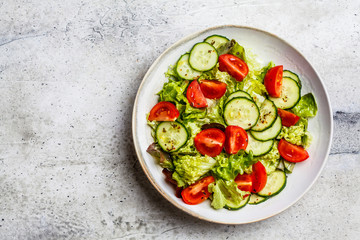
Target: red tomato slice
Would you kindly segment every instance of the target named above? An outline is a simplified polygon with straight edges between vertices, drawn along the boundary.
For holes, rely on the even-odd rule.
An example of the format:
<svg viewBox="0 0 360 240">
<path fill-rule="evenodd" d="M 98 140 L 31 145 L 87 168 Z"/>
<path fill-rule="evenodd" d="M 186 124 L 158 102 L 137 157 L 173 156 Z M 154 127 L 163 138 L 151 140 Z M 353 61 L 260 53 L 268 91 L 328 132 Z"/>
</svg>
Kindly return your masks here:
<svg viewBox="0 0 360 240">
<path fill-rule="evenodd" d="M 233 77 L 238 81 L 242 81 L 247 75 L 249 71 L 249 69 L 247 65 L 244 61 L 237 57 L 233 55 L 229 54 L 222 54 L 224 55 L 220 55 L 218 60 L 219 62 L 219 70 L 223 72 L 226 72 Z"/>
<path fill-rule="evenodd" d="M 251 175 L 252 179 L 252 193 L 256 193 L 260 191 L 265 187 L 267 180 L 267 175 L 266 170 L 262 163 L 259 160 L 257 163 L 253 164 L 252 168 L 252 172 L 253 171 Z"/>
<path fill-rule="evenodd" d="M 148 119 L 150 121 L 174 121 L 178 118 L 180 114 L 175 105 L 169 102 L 164 101 L 157 103 L 151 110 Z"/>
<path fill-rule="evenodd" d="M 222 131 L 216 128 L 211 128 L 204 130 L 197 134 L 194 139 L 194 144 L 197 150 L 203 155 L 207 155 L 211 157 L 214 157 L 220 154 L 223 148 L 225 140 L 225 133 Z"/>
<path fill-rule="evenodd" d="M 300 162 L 305 160 L 309 158 L 309 154 L 308 153 L 305 149 L 300 146 L 295 145 L 290 143 L 283 139 L 281 139 L 278 145 L 279 154 L 286 160 L 290 162 Z"/>
<path fill-rule="evenodd" d="M 238 175 L 234 180 L 240 190 L 245 191 L 251 192 L 252 190 L 252 179 L 251 175 L 247 174 L 242 174 L 244 175 Z"/>
<path fill-rule="evenodd" d="M 200 88 L 200 86 L 197 80 L 193 80 L 189 85 L 187 89 L 186 95 L 187 99 L 192 107 L 198 108 L 202 108 L 207 107 L 207 102 L 205 97 Z"/>
<path fill-rule="evenodd" d="M 196 182 L 183 190 L 181 193 L 183 200 L 186 204 L 195 205 L 200 203 L 204 201 L 211 195 L 208 191 L 208 185 L 216 180 L 214 178 L 213 176 L 209 176 L 201 179 Z"/>
<path fill-rule="evenodd" d="M 282 84 L 283 71 L 283 67 L 281 64 L 280 66 L 276 66 L 268 70 L 268 71 L 265 76 L 264 81 L 264 86 L 265 84 L 266 89 L 271 97 L 279 97 L 281 96 Z"/>
<path fill-rule="evenodd" d="M 288 111 L 278 108 L 278 115 L 280 116 L 282 123 L 283 126 L 288 127 L 292 126 L 296 124 L 300 118 L 300 117 Z"/>
<path fill-rule="evenodd" d="M 218 99 L 222 97 L 225 93 L 227 89 L 227 84 L 216 80 L 202 80 L 200 83 L 200 87 L 202 92 L 206 98 L 213 99 Z"/>
<path fill-rule="evenodd" d="M 245 130 L 242 128 L 238 126 L 227 126 L 225 131 L 225 135 L 226 137 L 224 148 L 225 146 L 225 151 L 229 154 L 236 154 L 240 149 L 244 149 L 245 150 L 248 144 L 248 136 Z"/>
</svg>

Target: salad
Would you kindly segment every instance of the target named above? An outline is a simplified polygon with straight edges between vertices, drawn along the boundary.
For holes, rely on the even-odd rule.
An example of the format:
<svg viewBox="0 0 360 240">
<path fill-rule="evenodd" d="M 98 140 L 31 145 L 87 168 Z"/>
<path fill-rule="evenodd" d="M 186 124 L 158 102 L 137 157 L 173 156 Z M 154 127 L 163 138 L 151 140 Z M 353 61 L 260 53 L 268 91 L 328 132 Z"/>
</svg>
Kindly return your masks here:
<svg viewBox="0 0 360 240">
<path fill-rule="evenodd" d="M 187 204 L 198 204 L 210 199 L 213 209 L 224 208 L 234 210 L 242 208 L 247 204 L 258 204 L 280 193 L 286 185 L 287 175 L 292 173 L 296 163 L 304 161 L 309 158 L 307 150 L 313 136 L 307 131 L 308 119 L 315 116 L 317 112 L 317 105 L 312 92 L 301 96 L 301 80 L 297 74 L 289 70 L 284 70 L 282 65 L 276 65 L 271 61 L 265 66 L 261 66 L 253 53 L 235 41 L 219 35 L 208 36 L 203 42 L 195 44 L 189 52 L 183 54 L 174 65 L 170 65 L 165 75 L 167 79 L 158 95 L 158 102 L 147 115 L 148 124 L 151 128 L 154 141 L 147 150 L 158 162 L 162 168 L 166 181 L 175 186 L 175 194 Z"/>
</svg>

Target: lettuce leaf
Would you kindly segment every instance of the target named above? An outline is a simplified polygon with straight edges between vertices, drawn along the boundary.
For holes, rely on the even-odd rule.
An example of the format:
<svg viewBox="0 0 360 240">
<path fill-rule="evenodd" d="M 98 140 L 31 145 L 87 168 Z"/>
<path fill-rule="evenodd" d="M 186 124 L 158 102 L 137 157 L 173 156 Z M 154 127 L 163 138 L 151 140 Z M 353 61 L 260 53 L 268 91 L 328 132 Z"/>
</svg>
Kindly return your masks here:
<svg viewBox="0 0 360 240">
<path fill-rule="evenodd" d="M 244 47 L 243 47 L 236 42 L 235 43 L 231 49 L 229 53 L 230 54 L 231 54 L 241 59 L 246 62 L 247 62 L 245 51 Z M 236 40 L 231 40 L 234 41 Z"/>
<path fill-rule="evenodd" d="M 256 73 L 256 78 L 259 82 L 263 83 L 264 81 L 265 76 L 269 69 L 275 66 L 275 65 L 272 61 L 270 62 L 269 63 L 269 64 L 261 69 L 258 73 L 257 75 Z"/>
<path fill-rule="evenodd" d="M 216 160 L 208 156 L 181 156 L 179 155 L 173 158 L 173 163 L 175 167 L 175 171 L 172 176 L 177 183 L 179 187 L 183 187 L 192 184 L 196 181 L 202 176 L 208 172 L 213 168 L 216 163 Z"/>
<path fill-rule="evenodd" d="M 168 169 L 173 170 L 174 167 L 172 161 L 171 157 L 169 153 L 163 151 L 158 144 L 154 143 L 153 143 L 148 147 L 147 152 L 151 155 L 156 159 L 158 160 L 160 166 Z"/>
<path fill-rule="evenodd" d="M 168 71 L 165 73 L 165 77 L 173 81 L 177 81 L 179 78 L 175 70 L 176 66 L 176 63 L 175 65 L 171 65 L 168 67 Z"/>
<path fill-rule="evenodd" d="M 235 154 L 231 155 L 224 153 L 222 153 L 216 157 L 215 158 L 217 162 L 215 166 L 212 170 L 212 171 L 216 177 L 221 179 L 228 180 L 234 180 L 237 175 L 239 174 L 243 174 L 245 170 L 246 169 L 254 163 L 256 162 L 253 157 L 252 152 L 249 153 L 251 154 L 247 154 L 242 150 Z"/>
<path fill-rule="evenodd" d="M 223 125 L 225 125 L 225 123 L 223 117 L 223 107 L 225 99 L 224 95 L 223 97 L 218 100 L 212 100 L 208 99 L 208 105 L 206 119 L 207 117 L 207 123 L 219 123 Z"/>
<path fill-rule="evenodd" d="M 213 183 L 208 186 L 208 191 L 213 194 L 213 196 L 211 206 L 215 209 L 220 209 L 224 207 L 229 203 L 231 202 L 232 205 L 239 205 L 243 199 L 244 195 L 248 193 L 249 192 L 240 191 L 242 190 L 238 189 L 237 185 L 233 180 L 229 181 L 225 181 L 221 179 L 220 179 Z"/>
<path fill-rule="evenodd" d="M 305 133 L 302 137 L 302 145 L 305 149 L 309 148 L 312 142 L 313 138 L 309 131 L 305 131 Z"/>
<path fill-rule="evenodd" d="M 317 111 L 317 105 L 314 97 L 312 93 L 309 93 L 301 97 L 300 101 L 291 109 L 293 113 L 301 117 L 313 117 L 316 115 Z"/>
<path fill-rule="evenodd" d="M 278 145 L 278 141 L 275 141 L 272 148 L 270 152 L 266 154 L 255 158 L 255 160 L 260 161 L 264 166 L 268 175 L 275 171 L 279 163 L 280 159 L 280 155 L 277 147 Z"/>
<path fill-rule="evenodd" d="M 277 138 L 278 139 L 284 138 L 287 141 L 291 143 L 296 145 L 300 145 L 306 148 L 310 146 L 312 139 L 311 135 L 310 134 L 307 130 L 308 120 L 305 118 L 300 118 L 300 120 L 293 126 L 287 127 L 283 126 L 281 131 Z"/>
<path fill-rule="evenodd" d="M 260 82 L 251 78 L 245 78 L 241 83 L 240 81 L 239 90 L 242 90 L 250 94 L 250 95 L 254 100 L 257 105 L 257 106 L 261 106 L 261 104 L 265 101 L 267 93 L 265 86 Z"/>
</svg>

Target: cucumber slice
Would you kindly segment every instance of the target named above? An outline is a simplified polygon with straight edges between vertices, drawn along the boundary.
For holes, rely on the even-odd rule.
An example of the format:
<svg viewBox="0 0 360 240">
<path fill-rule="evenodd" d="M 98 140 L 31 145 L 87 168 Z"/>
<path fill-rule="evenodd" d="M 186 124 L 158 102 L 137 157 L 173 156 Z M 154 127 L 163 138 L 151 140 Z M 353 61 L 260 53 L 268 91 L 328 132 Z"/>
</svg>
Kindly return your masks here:
<svg viewBox="0 0 360 240">
<path fill-rule="evenodd" d="M 181 56 L 177 62 L 176 67 L 175 69 L 178 75 L 179 76 L 184 79 L 188 80 L 192 80 L 195 78 L 199 77 L 201 74 L 200 72 L 196 71 L 190 67 L 188 59 L 189 59 L 189 54 L 187 53 Z"/>
<path fill-rule="evenodd" d="M 283 81 L 282 88 L 281 96 L 279 98 L 269 97 L 269 99 L 273 101 L 277 108 L 286 109 L 287 109 L 291 108 L 297 104 L 301 97 L 300 92 L 300 88 L 296 81 L 288 77 L 283 77 Z"/>
<path fill-rule="evenodd" d="M 278 170 L 275 171 L 267 176 L 267 182 L 265 186 L 261 191 L 257 193 L 259 196 L 266 197 L 273 196 L 281 192 L 284 188 L 286 184 L 286 176 L 285 172 Z"/>
<path fill-rule="evenodd" d="M 272 147 L 274 143 L 274 140 L 263 141 L 259 141 L 253 138 L 250 132 L 248 135 L 248 145 L 245 151 L 248 155 L 251 149 L 252 153 L 253 151 L 253 156 L 258 156 L 263 155 L 271 151 Z"/>
<path fill-rule="evenodd" d="M 250 99 L 248 100 L 253 100 L 251 96 L 246 92 L 241 90 L 234 92 L 233 93 L 229 95 L 229 97 L 227 98 L 225 103 L 229 102 L 232 99 L 238 97 L 244 97 Z"/>
<path fill-rule="evenodd" d="M 289 77 L 296 81 L 299 85 L 301 89 L 302 86 L 301 81 L 298 75 L 295 73 L 289 70 L 284 70 L 283 73 L 283 77 Z"/>
<path fill-rule="evenodd" d="M 211 69 L 216 66 L 216 65 L 218 61 L 218 57 L 217 50 L 210 44 L 205 42 L 201 42 L 194 45 L 190 52 L 189 59 L 189 63 L 191 67 L 195 70 L 200 71 L 206 71 Z"/>
<path fill-rule="evenodd" d="M 219 35 L 212 35 L 208 37 L 203 41 L 206 42 L 214 46 L 217 50 L 222 46 L 228 42 L 229 42 L 229 39 L 223 36 Z"/>
<path fill-rule="evenodd" d="M 287 173 L 292 173 L 293 170 L 295 166 L 295 163 L 286 161 L 287 160 L 283 160 L 284 167 L 284 171 Z"/>
<path fill-rule="evenodd" d="M 234 125 L 239 126 L 246 130 L 251 128 L 251 127 L 255 125 L 258 120 L 260 113 L 259 115 L 259 110 L 256 104 L 252 101 L 244 97 L 236 97 L 231 100 L 225 104 L 224 111 L 224 119 L 226 124 L 229 125 Z"/>
<path fill-rule="evenodd" d="M 176 122 L 161 122 L 156 129 L 155 134 L 155 136 L 157 140 L 159 145 L 164 151 L 169 152 L 174 152 L 181 148 L 187 141 L 189 136 L 187 131 L 184 125 L 179 122 L 174 121 Z"/>
<path fill-rule="evenodd" d="M 269 128 L 273 125 L 277 118 L 277 109 L 274 103 L 271 101 L 267 99 L 262 103 L 262 104 L 260 107 L 260 116 L 258 121 L 255 126 L 250 130 L 255 131 L 263 131 Z"/>
<path fill-rule="evenodd" d="M 256 205 L 263 202 L 267 200 L 268 198 L 260 196 L 256 194 L 251 194 L 248 204 L 252 205 Z"/>
<path fill-rule="evenodd" d="M 275 139 L 280 133 L 282 128 L 281 118 L 278 116 L 276 119 L 274 124 L 269 128 L 261 132 L 251 131 L 251 135 L 257 140 L 262 141 L 266 141 L 271 139 Z"/>
<path fill-rule="evenodd" d="M 225 208 L 229 209 L 230 210 L 237 210 L 244 207 L 249 201 L 250 197 L 251 196 L 249 196 L 245 197 L 240 203 L 230 202 L 232 201 L 227 201 Z"/>
</svg>

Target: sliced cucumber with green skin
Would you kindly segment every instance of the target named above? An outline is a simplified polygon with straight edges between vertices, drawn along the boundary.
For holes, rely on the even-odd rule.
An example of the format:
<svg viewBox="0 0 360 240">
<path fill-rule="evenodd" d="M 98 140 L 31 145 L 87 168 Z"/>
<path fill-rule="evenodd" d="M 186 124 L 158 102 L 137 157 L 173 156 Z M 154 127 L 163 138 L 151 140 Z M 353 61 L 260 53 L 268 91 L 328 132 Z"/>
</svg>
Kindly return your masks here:
<svg viewBox="0 0 360 240">
<path fill-rule="evenodd" d="M 229 39 L 223 36 L 219 35 L 212 35 L 208 37 L 203 41 L 206 42 L 212 45 L 218 50 L 218 49 L 229 41 Z"/>
<path fill-rule="evenodd" d="M 178 150 L 184 145 L 185 145 L 188 139 L 189 135 L 184 125 L 179 122 L 175 121 L 176 122 L 161 122 L 156 129 L 155 134 L 155 136 L 159 145 L 164 151 L 169 152 L 174 152 Z"/>
<path fill-rule="evenodd" d="M 218 61 L 218 54 L 216 49 L 210 44 L 206 42 L 202 42 L 194 45 L 190 52 L 189 59 L 189 63 L 191 67 L 192 68 L 197 71 L 206 71 L 211 69 L 216 66 L 216 65 Z"/>
<path fill-rule="evenodd" d="M 253 101 L 248 99 L 249 98 L 241 97 L 237 97 L 230 100 L 230 101 L 225 104 L 224 111 L 224 119 L 226 124 L 229 125 L 233 125 L 241 127 L 245 130 L 249 129 L 253 126 L 255 125 L 258 120 L 260 113 L 259 115 L 259 110 L 257 106 Z"/>
<path fill-rule="evenodd" d="M 301 89 L 302 86 L 301 81 L 298 75 L 295 73 L 289 70 L 284 70 L 283 73 L 283 77 L 289 77 L 296 81 L 299 85 Z"/>
<path fill-rule="evenodd" d="M 259 141 L 254 138 L 253 137 L 249 131 L 248 134 L 248 145 L 245 151 L 248 155 L 251 149 L 252 153 L 253 151 L 253 156 L 260 156 L 265 154 L 271 151 L 272 147 L 274 143 L 274 140 L 263 141 Z"/>
<path fill-rule="evenodd" d="M 268 198 L 260 196 L 256 194 L 251 194 L 248 204 L 252 205 L 256 205 L 263 202 L 267 200 Z"/>
<path fill-rule="evenodd" d="M 284 171 L 287 173 L 292 173 L 293 170 L 295 166 L 295 163 L 286 161 L 287 160 L 283 160 L 284 167 Z"/>
<path fill-rule="evenodd" d="M 250 196 L 248 196 L 244 198 L 240 203 L 236 203 L 229 201 L 227 201 L 225 208 L 227 208 L 229 210 L 240 210 L 238 209 L 242 208 L 249 202 Z"/>
<path fill-rule="evenodd" d="M 276 119 L 274 124 L 269 128 L 261 132 L 251 131 L 251 135 L 257 140 L 262 141 L 266 141 L 271 139 L 275 139 L 280 133 L 282 128 L 281 118 L 278 116 Z"/>
<path fill-rule="evenodd" d="M 300 100 L 301 96 L 300 89 L 301 89 L 296 81 L 291 78 L 287 77 L 283 77 L 283 81 L 281 95 L 279 98 L 269 97 L 269 99 L 273 101 L 277 108 L 285 109 L 289 109 L 296 105 L 299 100 Z"/>
<path fill-rule="evenodd" d="M 234 92 L 233 93 L 229 95 L 229 97 L 227 98 L 225 103 L 229 102 L 232 99 L 238 97 L 244 97 L 250 99 L 248 100 L 253 100 L 251 96 L 246 92 L 241 90 Z"/>
<path fill-rule="evenodd" d="M 260 116 L 255 126 L 253 126 L 251 130 L 254 131 L 263 131 L 271 127 L 274 123 L 277 118 L 277 109 L 274 103 L 271 101 L 267 99 L 262 103 L 262 104 L 260 107 Z"/>
<path fill-rule="evenodd" d="M 286 185 L 286 176 L 285 172 L 278 170 L 274 171 L 274 172 L 267 176 L 267 182 L 265 186 L 261 191 L 257 193 L 258 195 L 264 197 L 268 197 L 273 196 L 279 193 L 283 190 Z"/>
<path fill-rule="evenodd" d="M 178 75 L 179 76 L 184 79 L 189 80 L 193 80 L 194 78 L 198 78 L 201 74 L 201 73 L 191 68 L 191 67 L 188 60 L 189 58 L 189 54 L 187 53 L 183 55 L 182 55 L 177 62 L 176 67 L 176 71 Z"/>
</svg>

